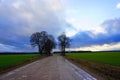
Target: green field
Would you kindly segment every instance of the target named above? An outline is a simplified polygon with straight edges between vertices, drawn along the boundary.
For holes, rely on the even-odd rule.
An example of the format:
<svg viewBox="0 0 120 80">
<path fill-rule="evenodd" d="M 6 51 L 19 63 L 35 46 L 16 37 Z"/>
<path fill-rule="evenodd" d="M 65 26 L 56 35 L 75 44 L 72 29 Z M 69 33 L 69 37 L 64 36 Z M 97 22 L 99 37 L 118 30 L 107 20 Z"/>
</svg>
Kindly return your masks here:
<svg viewBox="0 0 120 80">
<path fill-rule="evenodd" d="M 66 54 L 67 56 L 71 58 L 78 59 L 87 60 L 96 62 L 108 64 L 118 66 L 120 66 L 120 52 L 92 52 L 88 53 L 70 53 Z"/>
<path fill-rule="evenodd" d="M 16 54 L 12 55 L 0 55 L 0 68 L 4 68 L 18 63 L 23 62 L 32 58 L 38 57 L 40 55 L 38 54 Z"/>
</svg>

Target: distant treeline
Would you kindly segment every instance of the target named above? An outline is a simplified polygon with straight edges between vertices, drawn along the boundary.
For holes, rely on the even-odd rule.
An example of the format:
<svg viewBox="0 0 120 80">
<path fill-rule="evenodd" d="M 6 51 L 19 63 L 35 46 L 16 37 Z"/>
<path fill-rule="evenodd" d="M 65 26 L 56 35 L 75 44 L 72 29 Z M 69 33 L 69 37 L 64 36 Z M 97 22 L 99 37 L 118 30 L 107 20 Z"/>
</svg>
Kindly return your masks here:
<svg viewBox="0 0 120 80">
<path fill-rule="evenodd" d="M 66 51 L 66 53 L 84 53 L 97 52 L 120 52 L 120 50 L 114 50 L 112 51 Z M 55 51 L 54 53 L 56 54 L 57 53 L 62 53 L 59 51 Z"/>
<path fill-rule="evenodd" d="M 120 50 L 114 50 L 112 51 L 65 51 L 65 53 L 87 53 L 90 52 L 88 53 L 93 52 L 120 52 Z M 10 55 L 15 54 L 40 54 L 37 52 L 0 52 L 0 55 L 4 55 L 3 54 L 5 55 L 10 54 L 8 55 L 12 54 Z M 63 52 L 60 51 L 57 51 L 53 52 L 54 54 L 61 53 Z"/>
<path fill-rule="evenodd" d="M 67 53 L 86 53 L 91 52 L 93 51 L 64 51 Z M 55 51 L 57 52 L 53 52 L 56 53 L 63 53 L 59 51 Z"/>
<path fill-rule="evenodd" d="M 17 55 L 22 54 L 40 54 L 37 52 L 0 52 L 0 55 L 4 55 L 2 54 L 6 55 L 10 54 L 8 55 L 12 54 L 10 55 L 15 54 L 19 54 Z"/>
<path fill-rule="evenodd" d="M 120 52 L 120 50 L 112 50 L 110 51 L 95 51 L 98 52 Z"/>
<path fill-rule="evenodd" d="M 9 55 L 16 54 L 40 54 L 37 52 L 0 52 L 0 56 L 1 55 L 5 54 L 3 55 L 11 54 Z M 86 53 L 91 52 L 93 51 L 65 51 L 65 53 Z M 57 51 L 53 52 L 54 54 L 61 53 L 63 52 L 60 51 Z"/>
</svg>

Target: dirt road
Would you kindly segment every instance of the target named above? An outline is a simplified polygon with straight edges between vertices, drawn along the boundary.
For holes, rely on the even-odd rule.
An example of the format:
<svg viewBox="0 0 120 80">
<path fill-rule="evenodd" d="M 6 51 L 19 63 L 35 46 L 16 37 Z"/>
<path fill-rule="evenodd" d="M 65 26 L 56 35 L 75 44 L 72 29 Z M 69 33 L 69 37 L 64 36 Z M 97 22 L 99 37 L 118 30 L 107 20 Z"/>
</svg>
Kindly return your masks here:
<svg viewBox="0 0 120 80">
<path fill-rule="evenodd" d="M 81 69 L 71 63 L 64 58 L 63 57 L 54 55 L 55 56 L 52 56 L 45 58 L 41 60 L 39 60 L 25 66 L 21 67 L 17 69 L 2 75 L 0 75 L 0 80 L 96 80 L 96 79 Z"/>
</svg>

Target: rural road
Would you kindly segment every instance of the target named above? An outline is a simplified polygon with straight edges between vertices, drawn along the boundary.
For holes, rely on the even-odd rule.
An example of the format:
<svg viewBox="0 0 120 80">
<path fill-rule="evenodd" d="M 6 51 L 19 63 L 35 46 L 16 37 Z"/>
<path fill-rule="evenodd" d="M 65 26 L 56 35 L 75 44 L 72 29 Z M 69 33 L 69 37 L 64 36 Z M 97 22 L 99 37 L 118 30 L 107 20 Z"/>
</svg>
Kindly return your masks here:
<svg viewBox="0 0 120 80">
<path fill-rule="evenodd" d="M 52 56 L 45 58 L 41 60 L 39 60 L 24 66 L 14 70 L 2 75 L 0 75 L 0 80 L 98 80 L 96 79 L 84 71 L 73 64 L 64 58 L 63 57 L 54 55 L 55 56 Z"/>
</svg>

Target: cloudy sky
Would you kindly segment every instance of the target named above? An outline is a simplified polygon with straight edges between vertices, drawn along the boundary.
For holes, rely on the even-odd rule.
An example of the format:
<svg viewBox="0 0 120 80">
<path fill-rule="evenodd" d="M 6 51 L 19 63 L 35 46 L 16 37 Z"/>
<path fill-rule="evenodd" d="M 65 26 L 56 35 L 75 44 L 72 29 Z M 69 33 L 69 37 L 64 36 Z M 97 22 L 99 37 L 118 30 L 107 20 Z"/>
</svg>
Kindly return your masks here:
<svg viewBox="0 0 120 80">
<path fill-rule="evenodd" d="M 0 0 L 0 52 L 9 52 L 17 51 L 21 52 L 26 51 L 35 51 L 36 49 L 31 48 L 29 40 L 30 35 L 35 32 L 42 31 L 46 31 L 50 34 L 54 35 L 54 37 L 56 37 L 62 33 L 65 32 L 72 40 L 71 45 L 72 43 L 71 48 L 75 50 L 90 50 L 94 51 L 105 50 L 120 50 L 120 0 Z"/>
</svg>

